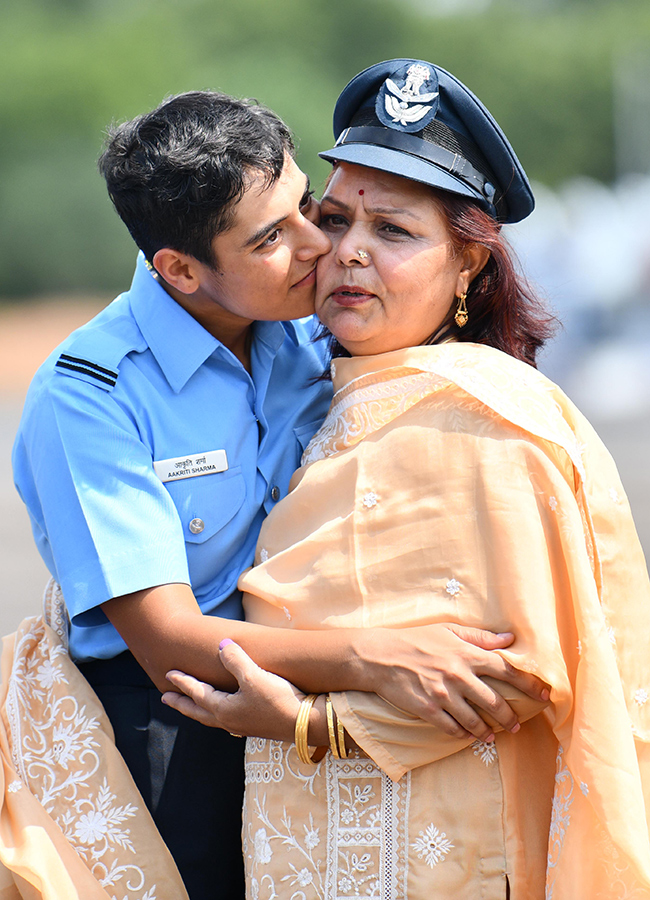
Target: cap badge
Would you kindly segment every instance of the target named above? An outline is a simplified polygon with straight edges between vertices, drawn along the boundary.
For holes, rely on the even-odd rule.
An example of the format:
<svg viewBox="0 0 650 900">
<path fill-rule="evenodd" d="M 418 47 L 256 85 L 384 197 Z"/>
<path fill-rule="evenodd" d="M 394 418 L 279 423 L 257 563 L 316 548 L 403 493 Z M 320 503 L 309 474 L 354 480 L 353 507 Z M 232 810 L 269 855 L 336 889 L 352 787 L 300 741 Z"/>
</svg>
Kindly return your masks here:
<svg viewBox="0 0 650 900">
<path fill-rule="evenodd" d="M 437 75 L 427 66 L 416 63 L 386 79 L 378 94 L 375 108 L 378 117 L 385 126 L 408 132 L 420 131 L 434 118 L 438 108 L 439 96 Z"/>
</svg>

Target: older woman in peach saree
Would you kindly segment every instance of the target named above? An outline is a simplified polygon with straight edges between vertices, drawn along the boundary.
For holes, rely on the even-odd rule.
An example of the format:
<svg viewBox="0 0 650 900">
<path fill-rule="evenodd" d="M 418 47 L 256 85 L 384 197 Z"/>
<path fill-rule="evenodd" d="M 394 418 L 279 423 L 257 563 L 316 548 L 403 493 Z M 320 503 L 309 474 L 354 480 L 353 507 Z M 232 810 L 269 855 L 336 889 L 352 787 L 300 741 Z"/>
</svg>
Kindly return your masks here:
<svg viewBox="0 0 650 900">
<path fill-rule="evenodd" d="M 319 263 L 317 312 L 334 339 L 334 399 L 327 419 L 309 446 L 286 499 L 270 515 L 261 531 L 255 566 L 240 578 L 248 620 L 284 628 L 391 627 L 448 621 L 517 635 L 504 655 L 513 665 L 533 671 L 551 685 L 548 705 L 512 697 L 520 712 L 521 730 L 478 742 L 458 728 L 437 729 L 371 694 L 345 692 L 316 699 L 308 723 L 309 744 L 330 749 L 310 759 L 292 743 L 304 740 L 305 697 L 291 685 L 258 669 L 235 644 L 222 646 L 222 659 L 241 683 L 239 694 L 225 695 L 175 672 L 168 677 L 191 698 L 166 697 L 172 704 L 203 721 L 256 737 L 248 739 L 244 836 L 249 898 L 357 898 L 564 900 L 650 897 L 650 850 L 647 815 L 650 785 L 650 669 L 647 646 L 650 629 L 650 584 L 628 505 L 613 462 L 589 425 L 562 392 L 533 367 L 547 322 L 515 272 L 500 234 L 500 221 L 516 221 L 533 208 L 527 182 L 512 150 L 485 108 L 450 74 L 422 61 L 396 60 L 366 69 L 343 91 L 335 115 L 336 148 L 323 155 L 336 164 L 322 201 L 322 225 L 334 247 Z M 349 755 L 337 737 L 344 726 Z"/>
</svg>

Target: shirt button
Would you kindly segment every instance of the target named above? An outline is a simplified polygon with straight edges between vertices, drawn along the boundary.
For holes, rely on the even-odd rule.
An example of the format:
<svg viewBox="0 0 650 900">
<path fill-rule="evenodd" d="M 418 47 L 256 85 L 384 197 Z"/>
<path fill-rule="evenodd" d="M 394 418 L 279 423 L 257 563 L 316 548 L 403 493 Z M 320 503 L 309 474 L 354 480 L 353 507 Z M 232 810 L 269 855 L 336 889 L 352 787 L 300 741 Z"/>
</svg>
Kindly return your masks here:
<svg viewBox="0 0 650 900">
<path fill-rule="evenodd" d="M 280 498 L 280 490 L 278 486 L 277 485 L 272 487 L 271 492 L 271 496 L 272 500 L 277 502 Z"/>
<path fill-rule="evenodd" d="M 200 534 L 204 529 L 205 525 L 204 521 L 200 518 L 194 518 L 189 524 L 189 530 L 194 534 Z"/>
</svg>

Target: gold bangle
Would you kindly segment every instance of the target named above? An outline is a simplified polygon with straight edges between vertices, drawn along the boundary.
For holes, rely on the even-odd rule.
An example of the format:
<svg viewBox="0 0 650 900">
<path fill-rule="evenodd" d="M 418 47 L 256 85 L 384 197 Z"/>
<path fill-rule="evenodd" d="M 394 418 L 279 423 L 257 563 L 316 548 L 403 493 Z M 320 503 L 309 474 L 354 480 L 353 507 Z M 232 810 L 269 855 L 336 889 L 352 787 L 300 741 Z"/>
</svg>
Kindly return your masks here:
<svg viewBox="0 0 650 900">
<path fill-rule="evenodd" d="M 295 744 L 298 757 L 301 762 L 308 765 L 317 763 L 322 759 L 326 752 L 327 748 L 317 748 L 312 757 L 309 755 L 308 740 L 308 736 L 309 720 L 312 707 L 318 696 L 317 694 L 309 694 L 301 703 L 297 716 L 295 726 Z"/>
<path fill-rule="evenodd" d="M 345 743 L 345 729 L 340 719 L 337 716 L 337 733 L 339 754 L 339 758 L 344 760 L 348 758 L 348 755 Z"/>
<path fill-rule="evenodd" d="M 326 696 L 326 710 L 328 734 L 329 738 L 330 749 L 334 758 L 339 759 L 340 757 L 339 750 L 337 744 L 337 739 L 335 727 L 333 707 L 329 693 Z"/>
</svg>

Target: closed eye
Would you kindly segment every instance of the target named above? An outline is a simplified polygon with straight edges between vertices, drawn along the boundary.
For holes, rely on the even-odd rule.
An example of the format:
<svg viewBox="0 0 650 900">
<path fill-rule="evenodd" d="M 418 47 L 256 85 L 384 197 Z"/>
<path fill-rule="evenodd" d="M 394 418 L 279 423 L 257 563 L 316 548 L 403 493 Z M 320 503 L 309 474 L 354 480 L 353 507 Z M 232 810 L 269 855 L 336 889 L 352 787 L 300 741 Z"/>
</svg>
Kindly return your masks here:
<svg viewBox="0 0 650 900">
<path fill-rule="evenodd" d="M 314 194 L 314 190 L 306 190 L 300 202 L 300 210 L 304 212 L 304 211 L 309 209 L 312 204 L 312 199 Z"/>
</svg>

